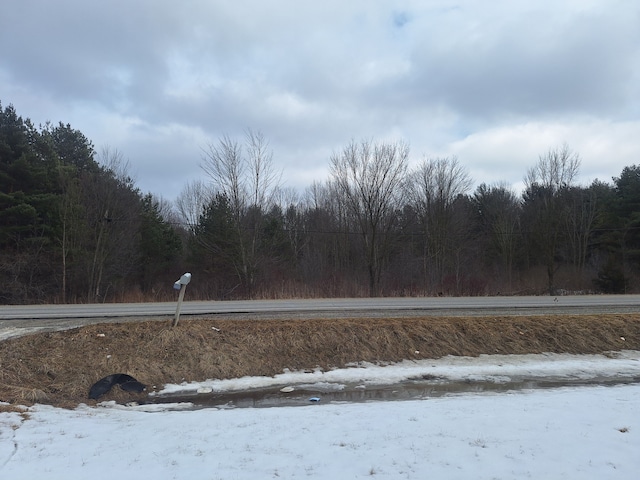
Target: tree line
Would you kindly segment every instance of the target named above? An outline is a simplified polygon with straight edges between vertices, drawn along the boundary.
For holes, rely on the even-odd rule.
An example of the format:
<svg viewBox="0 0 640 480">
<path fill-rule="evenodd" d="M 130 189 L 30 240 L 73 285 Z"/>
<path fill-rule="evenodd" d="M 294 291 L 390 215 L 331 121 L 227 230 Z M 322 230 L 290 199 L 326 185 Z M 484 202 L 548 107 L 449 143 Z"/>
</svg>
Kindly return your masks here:
<svg viewBox="0 0 640 480">
<path fill-rule="evenodd" d="M 565 144 L 541 154 L 524 176 L 525 190 L 519 195 L 503 182 L 472 188 L 473 180 L 456 157 L 424 158 L 411 168 L 409 147 L 402 142 L 352 141 L 329 158 L 329 177 L 315 182 L 303 192 L 284 187 L 267 140 L 261 133 L 248 131 L 242 139 L 225 136 L 204 148 L 201 178 L 188 183 L 173 203 L 138 190 L 122 153 L 105 147 L 97 153 L 89 139 L 66 123 L 35 126 L 18 115 L 13 106 L 0 108 L 0 303 L 87 302 L 173 300 L 172 282 L 187 270 L 195 279 L 189 287 L 190 298 L 213 299 L 370 296 L 559 294 L 566 292 L 636 293 L 640 271 L 640 166 L 628 166 L 610 183 L 597 180 L 587 187 L 576 184 L 581 158 Z"/>
</svg>

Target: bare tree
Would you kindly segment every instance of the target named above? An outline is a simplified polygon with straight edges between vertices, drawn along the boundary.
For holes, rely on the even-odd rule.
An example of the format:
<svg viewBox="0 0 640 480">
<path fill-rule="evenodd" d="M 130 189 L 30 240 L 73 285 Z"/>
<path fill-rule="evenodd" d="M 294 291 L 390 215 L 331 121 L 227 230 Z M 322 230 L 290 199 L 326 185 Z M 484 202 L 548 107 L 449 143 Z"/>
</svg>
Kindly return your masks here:
<svg viewBox="0 0 640 480">
<path fill-rule="evenodd" d="M 59 210 L 61 229 L 58 241 L 61 249 L 61 299 L 62 303 L 67 303 L 67 285 L 68 271 L 71 255 L 74 250 L 78 250 L 78 247 L 81 240 L 83 219 L 83 205 L 78 178 L 68 169 L 59 164 L 58 168 L 61 190 L 60 203 Z"/>
<path fill-rule="evenodd" d="M 304 223 L 305 239 L 300 260 L 300 268 L 303 279 L 308 285 L 312 285 L 319 289 L 323 295 L 333 296 L 340 295 L 355 295 L 354 290 L 347 290 L 347 282 L 350 289 L 358 282 L 351 282 L 354 278 L 353 257 L 350 253 L 350 247 L 353 242 L 347 209 L 333 182 L 327 181 L 323 183 L 315 181 L 305 191 L 302 203 L 304 211 Z"/>
<path fill-rule="evenodd" d="M 534 185 L 534 184 L 549 190 L 550 194 L 555 194 L 561 189 L 572 185 L 579 171 L 581 162 L 580 157 L 577 153 L 572 151 L 566 143 L 559 147 L 554 149 L 550 149 L 546 154 L 539 156 L 538 162 L 528 170 L 525 179 L 525 186 L 528 188 Z"/>
<path fill-rule="evenodd" d="M 85 175 L 82 179 L 83 189 L 85 193 L 85 211 L 89 227 L 87 248 L 93 253 L 87 263 L 86 281 L 88 301 L 104 301 L 110 289 L 136 267 L 138 259 L 136 256 L 137 246 L 136 232 L 140 221 L 140 200 L 132 178 L 129 174 L 129 164 L 119 151 L 104 147 L 97 158 L 102 167 L 99 173 Z"/>
<path fill-rule="evenodd" d="M 288 240 L 289 245 L 295 257 L 298 258 L 308 241 L 308 237 L 305 229 L 303 201 L 298 191 L 292 188 L 279 188 L 276 196 L 278 205 L 283 213 L 283 227 Z"/>
<path fill-rule="evenodd" d="M 426 285 L 428 289 L 430 283 L 440 284 L 443 280 L 448 263 L 455 267 L 456 258 L 460 258 L 456 253 L 459 243 L 458 231 L 463 224 L 455 220 L 461 216 L 454 215 L 455 200 L 471 187 L 472 181 L 464 167 L 460 165 L 456 157 L 440 158 L 424 159 L 420 165 L 412 173 L 408 185 L 408 189 L 411 201 L 419 216 L 425 240 L 423 256 L 423 263 Z"/>
<path fill-rule="evenodd" d="M 479 186 L 473 196 L 473 201 L 477 218 L 479 231 L 484 240 L 482 257 L 492 262 L 494 255 L 501 264 L 502 273 L 506 276 L 506 286 L 509 292 L 512 287 L 512 273 L 516 250 L 519 227 L 521 204 L 519 198 L 506 183 L 501 182 L 489 187 L 484 183 Z"/>
<path fill-rule="evenodd" d="M 566 191 L 563 197 L 567 208 L 567 215 L 565 219 L 565 225 L 567 232 L 571 257 L 571 261 L 579 274 L 583 274 L 587 258 L 588 249 L 594 229 L 598 208 L 596 192 L 591 188 L 572 187 Z"/>
<path fill-rule="evenodd" d="M 249 130 L 246 135 L 246 140 L 247 154 L 246 165 L 248 173 L 247 183 L 249 198 L 252 206 L 258 206 L 264 208 L 270 207 L 276 202 L 280 187 L 282 172 L 276 170 L 273 161 L 273 155 L 263 134 Z"/>
<path fill-rule="evenodd" d="M 369 141 L 357 142 L 353 141 L 340 152 L 332 156 L 330 162 L 330 171 L 332 180 L 338 192 L 355 220 L 363 241 L 369 280 L 369 292 L 371 296 L 377 296 L 384 259 L 389 250 L 392 226 L 396 217 L 395 213 L 402 203 L 404 191 L 403 186 L 408 162 L 409 146 L 401 142 L 391 143 L 373 143 Z"/>
<path fill-rule="evenodd" d="M 525 188 L 524 199 L 525 215 L 530 233 L 531 250 L 546 268 L 549 294 L 553 295 L 555 291 L 555 275 L 557 268 L 557 258 L 560 252 L 561 234 L 565 231 L 565 227 L 571 207 L 562 200 L 566 192 L 571 188 L 580 167 L 580 156 L 571 150 L 565 143 L 561 147 L 549 150 L 546 154 L 540 156 L 536 165 L 528 170 L 525 180 Z"/>
<path fill-rule="evenodd" d="M 246 208 L 247 200 L 247 190 L 245 172 L 247 160 L 243 157 L 241 144 L 225 135 L 215 144 L 209 144 L 205 151 L 201 168 L 210 178 L 213 189 L 227 197 L 236 217 L 240 217 Z"/>
<path fill-rule="evenodd" d="M 192 231 L 197 224 L 201 215 L 203 214 L 205 207 L 213 200 L 214 193 L 210 186 L 201 180 L 194 180 L 186 185 L 181 191 L 175 203 L 181 222 L 185 223 Z"/>
<path fill-rule="evenodd" d="M 251 296 L 255 281 L 255 275 L 259 260 L 258 253 L 262 217 L 274 204 L 279 187 L 281 174 L 275 170 L 272 154 L 263 135 L 250 130 L 246 133 L 245 148 L 237 141 L 226 135 L 221 138 L 217 144 L 210 144 L 205 151 L 201 167 L 211 180 L 213 190 L 227 199 L 231 210 L 239 244 L 234 266 L 241 282 Z"/>
</svg>

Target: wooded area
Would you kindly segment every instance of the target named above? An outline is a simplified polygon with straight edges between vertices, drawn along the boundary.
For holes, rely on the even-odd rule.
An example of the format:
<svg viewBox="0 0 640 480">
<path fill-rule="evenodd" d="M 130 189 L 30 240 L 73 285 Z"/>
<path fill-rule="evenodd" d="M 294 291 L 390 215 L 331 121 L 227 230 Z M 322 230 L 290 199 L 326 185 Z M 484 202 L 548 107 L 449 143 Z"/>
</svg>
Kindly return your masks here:
<svg viewBox="0 0 640 480">
<path fill-rule="evenodd" d="M 425 158 L 411 169 L 407 144 L 353 140 L 329 159 L 329 178 L 308 187 L 304 193 L 283 187 L 266 139 L 259 133 L 249 131 L 243 140 L 225 137 L 205 148 L 202 163 L 203 177 L 186 185 L 174 204 L 140 191 L 130 177 L 122 152 L 106 148 L 97 153 L 89 139 L 66 123 L 36 126 L 19 116 L 13 107 L 0 108 L 0 304 L 173 300 L 173 281 L 186 271 L 193 273 L 188 295 L 192 299 L 389 296 L 560 294 L 567 292 L 638 293 L 640 276 L 640 166 L 628 166 L 610 183 L 597 180 L 587 187 L 575 184 L 580 165 L 579 155 L 564 144 L 540 155 L 525 174 L 525 191 L 519 195 L 503 183 L 481 184 L 471 193 L 473 181 L 457 158 Z"/>
</svg>

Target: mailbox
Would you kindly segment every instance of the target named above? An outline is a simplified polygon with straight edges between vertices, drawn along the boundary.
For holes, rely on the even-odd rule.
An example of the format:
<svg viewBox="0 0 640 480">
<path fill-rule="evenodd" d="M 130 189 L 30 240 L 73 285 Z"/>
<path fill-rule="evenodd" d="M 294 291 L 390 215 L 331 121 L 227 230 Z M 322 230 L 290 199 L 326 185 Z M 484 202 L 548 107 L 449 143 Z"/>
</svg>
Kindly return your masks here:
<svg viewBox="0 0 640 480">
<path fill-rule="evenodd" d="M 174 289 L 179 291 L 184 284 L 184 286 L 188 285 L 191 280 L 191 275 L 190 273 L 186 273 L 181 276 L 179 280 L 177 280 L 174 284 Z"/>
<path fill-rule="evenodd" d="M 191 273 L 184 273 L 174 284 L 174 289 L 180 291 L 177 304 L 176 310 L 176 314 L 172 325 L 173 327 L 177 326 L 180 314 L 181 306 L 187 285 L 191 282 Z"/>
</svg>

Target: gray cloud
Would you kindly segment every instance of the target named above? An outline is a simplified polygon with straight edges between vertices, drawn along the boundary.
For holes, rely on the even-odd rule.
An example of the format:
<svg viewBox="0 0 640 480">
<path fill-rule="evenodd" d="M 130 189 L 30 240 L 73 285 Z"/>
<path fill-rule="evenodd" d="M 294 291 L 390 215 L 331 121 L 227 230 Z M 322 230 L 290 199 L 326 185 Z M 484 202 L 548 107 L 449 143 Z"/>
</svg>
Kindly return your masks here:
<svg viewBox="0 0 640 480">
<path fill-rule="evenodd" d="M 276 159 L 285 170 L 285 179 L 299 187 L 325 173 L 330 153 L 353 138 L 406 139 L 412 146 L 413 156 L 457 154 L 479 177 L 495 171 L 496 179 L 516 183 L 541 152 L 565 140 L 586 158 L 582 168 L 589 173 L 592 153 L 613 148 L 610 177 L 619 174 L 621 168 L 638 160 L 640 141 L 621 132 L 640 123 L 640 7 L 623 0 L 514 1 L 434 0 L 323 2 L 275 1 L 217 2 L 190 0 L 178 4 L 164 0 L 93 2 L 77 0 L 11 0 L 3 6 L 3 27 L 0 32 L 0 102 L 14 104 L 19 113 L 38 122 L 62 120 L 83 131 L 94 143 L 119 149 L 130 160 L 142 188 L 173 198 L 187 181 L 202 175 L 198 166 L 203 146 L 225 134 L 241 136 L 247 128 L 260 130 L 270 139 Z M 599 132 L 597 145 L 592 141 L 595 125 Z"/>
<path fill-rule="evenodd" d="M 624 107 L 631 89 L 635 86 L 633 68 L 637 69 L 639 34 L 637 20 L 619 14 L 613 4 L 603 3 L 599 9 L 574 15 L 552 9 L 528 12 L 516 16 L 513 11 L 493 11 L 474 21 L 464 9 L 453 11 L 445 25 L 451 30 L 435 43 L 432 35 L 427 36 L 415 56 L 416 71 L 410 87 L 411 98 L 422 98 L 427 102 L 443 102 L 462 115 L 472 115 L 491 119 L 497 115 L 554 115 L 568 113 L 609 113 Z"/>
</svg>

